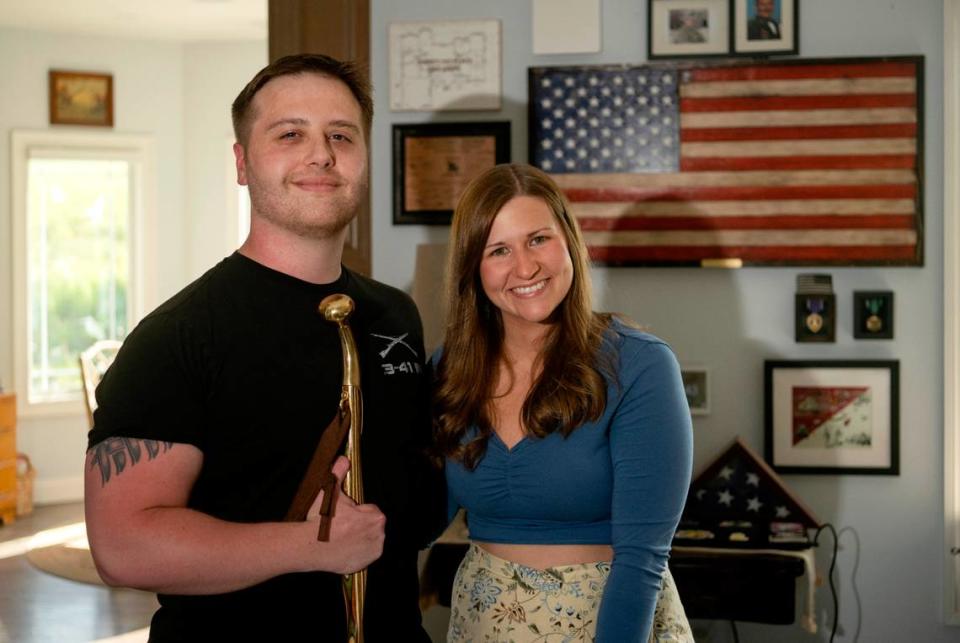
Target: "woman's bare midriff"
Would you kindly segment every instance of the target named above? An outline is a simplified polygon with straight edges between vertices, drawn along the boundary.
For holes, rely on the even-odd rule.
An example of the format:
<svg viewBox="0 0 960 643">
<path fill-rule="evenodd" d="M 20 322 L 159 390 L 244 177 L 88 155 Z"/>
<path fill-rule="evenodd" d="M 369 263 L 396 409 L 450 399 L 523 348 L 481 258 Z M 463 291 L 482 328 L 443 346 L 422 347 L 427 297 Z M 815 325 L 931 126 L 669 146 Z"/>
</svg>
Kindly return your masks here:
<svg viewBox="0 0 960 643">
<path fill-rule="evenodd" d="M 541 570 L 553 567 L 607 561 L 612 561 L 614 551 L 610 545 L 598 544 L 513 544 L 476 542 L 476 544 L 494 556 L 516 563 Z"/>
</svg>

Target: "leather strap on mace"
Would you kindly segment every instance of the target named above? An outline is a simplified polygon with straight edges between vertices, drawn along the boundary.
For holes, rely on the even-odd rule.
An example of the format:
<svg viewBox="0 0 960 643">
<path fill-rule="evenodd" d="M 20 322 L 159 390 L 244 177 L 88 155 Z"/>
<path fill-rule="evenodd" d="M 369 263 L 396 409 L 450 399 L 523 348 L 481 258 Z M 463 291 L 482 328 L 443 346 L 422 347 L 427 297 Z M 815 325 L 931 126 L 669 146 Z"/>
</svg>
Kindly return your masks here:
<svg viewBox="0 0 960 643">
<path fill-rule="evenodd" d="M 324 494 L 320 508 L 320 520 L 317 541 L 329 541 L 329 536 L 335 496 L 339 491 L 336 478 L 332 470 L 333 464 L 346 438 L 350 423 L 350 408 L 341 400 L 338 411 L 330 423 L 323 432 L 311 460 L 306 473 L 300 484 L 284 520 L 289 521 L 304 521 L 310 508 L 321 490 Z"/>
</svg>

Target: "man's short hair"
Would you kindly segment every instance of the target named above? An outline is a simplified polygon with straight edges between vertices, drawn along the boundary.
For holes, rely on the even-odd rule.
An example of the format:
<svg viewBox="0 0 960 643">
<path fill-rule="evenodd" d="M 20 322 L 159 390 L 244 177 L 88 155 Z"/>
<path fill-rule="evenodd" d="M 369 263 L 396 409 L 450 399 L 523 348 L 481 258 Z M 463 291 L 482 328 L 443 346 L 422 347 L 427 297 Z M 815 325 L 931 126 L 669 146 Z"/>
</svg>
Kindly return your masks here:
<svg viewBox="0 0 960 643">
<path fill-rule="evenodd" d="M 283 76 L 312 73 L 336 79 L 345 84 L 359 104 L 362 114 L 364 131 L 369 136 L 373 115 L 373 104 L 370 85 L 366 74 L 354 63 L 341 61 L 322 54 L 296 54 L 282 57 L 260 70 L 244 88 L 233 102 L 231 110 L 234 133 L 237 141 L 242 145 L 246 145 L 250 132 L 251 124 L 255 116 L 252 105 L 255 96 L 269 81 Z"/>
</svg>

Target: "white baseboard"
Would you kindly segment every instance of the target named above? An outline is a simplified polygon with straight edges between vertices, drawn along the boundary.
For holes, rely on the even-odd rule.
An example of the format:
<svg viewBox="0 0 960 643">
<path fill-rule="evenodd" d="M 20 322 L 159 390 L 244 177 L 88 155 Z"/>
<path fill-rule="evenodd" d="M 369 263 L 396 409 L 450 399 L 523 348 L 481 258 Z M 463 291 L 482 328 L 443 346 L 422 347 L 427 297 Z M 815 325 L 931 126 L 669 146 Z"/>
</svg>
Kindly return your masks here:
<svg viewBox="0 0 960 643">
<path fill-rule="evenodd" d="M 83 476 L 78 476 L 47 479 L 39 478 L 35 480 L 34 485 L 33 501 L 35 505 L 45 505 L 79 501 L 83 500 Z"/>
</svg>

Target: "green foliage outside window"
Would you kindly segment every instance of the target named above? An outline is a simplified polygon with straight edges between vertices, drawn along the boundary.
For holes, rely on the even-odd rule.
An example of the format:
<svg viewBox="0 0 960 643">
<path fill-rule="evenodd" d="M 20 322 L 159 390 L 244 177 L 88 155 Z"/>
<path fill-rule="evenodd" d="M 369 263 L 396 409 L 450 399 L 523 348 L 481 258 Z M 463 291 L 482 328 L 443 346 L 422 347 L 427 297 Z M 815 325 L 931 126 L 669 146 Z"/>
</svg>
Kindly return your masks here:
<svg viewBox="0 0 960 643">
<path fill-rule="evenodd" d="M 31 158 L 28 181 L 30 342 L 30 401 L 54 401 L 80 397 L 81 385 L 77 359 L 79 353 L 99 339 L 123 339 L 128 331 L 130 274 L 130 242 L 131 164 L 124 160 L 49 158 Z"/>
</svg>

